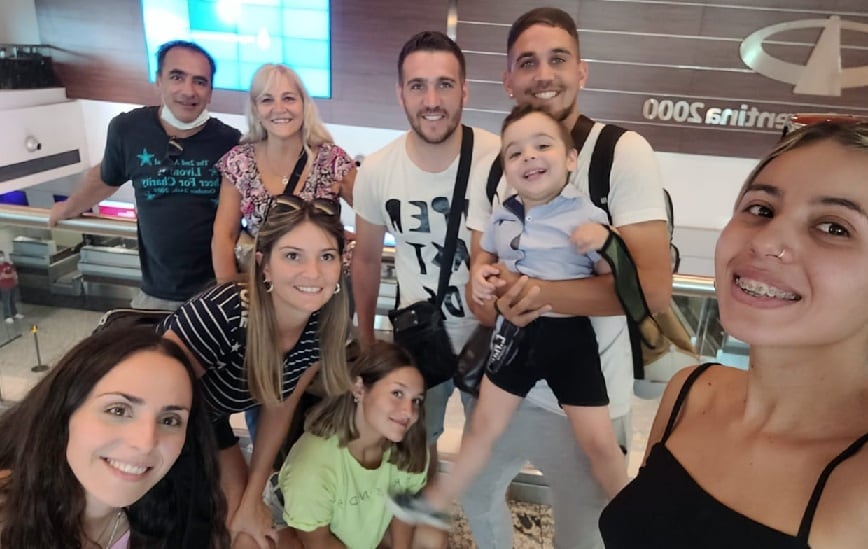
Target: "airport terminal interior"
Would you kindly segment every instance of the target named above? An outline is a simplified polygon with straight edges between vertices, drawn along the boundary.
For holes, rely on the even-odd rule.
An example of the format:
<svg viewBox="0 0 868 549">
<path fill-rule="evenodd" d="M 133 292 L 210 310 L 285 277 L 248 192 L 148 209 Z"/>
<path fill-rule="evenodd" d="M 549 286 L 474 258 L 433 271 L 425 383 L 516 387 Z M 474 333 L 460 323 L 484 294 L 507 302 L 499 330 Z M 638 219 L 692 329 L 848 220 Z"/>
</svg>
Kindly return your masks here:
<svg viewBox="0 0 868 549">
<path fill-rule="evenodd" d="M 713 280 L 713 248 L 740 185 L 760 155 L 772 146 L 796 112 L 868 113 L 867 81 L 839 78 L 824 88 L 811 79 L 824 59 L 841 49 L 836 70 L 864 62 L 868 11 L 863 0 L 841 1 L 830 11 L 822 1 L 799 1 L 799 10 L 774 0 L 663 2 L 647 0 L 562 0 L 551 3 L 576 16 L 591 76 L 581 96 L 583 113 L 639 131 L 654 146 L 663 182 L 674 202 L 673 242 L 680 255 L 673 281 L 673 312 L 697 353 L 693 357 L 672 347 L 646 370 L 646 379 L 635 381 L 628 458 L 629 476 L 637 475 L 664 383 L 681 367 L 706 360 L 746 369 L 748 348 L 720 327 Z M 105 310 L 127 307 L 141 283 L 133 191 L 127 184 L 88 215 L 47 228 L 49 207 L 73 193 L 84 171 L 102 159 L 108 122 L 117 114 L 157 100 L 152 79 L 154 51 L 164 35 L 153 23 L 164 2 L 153 0 L 84 0 L 90 11 L 105 14 L 96 22 L 59 0 L 5 0 L 0 6 L 0 187 L 0 247 L 18 271 L 18 315 L 0 320 L 0 410 L 20 399 L 66 350 L 93 331 Z M 303 39 L 312 53 L 300 73 L 311 89 L 335 141 L 358 161 L 403 133 L 407 123 L 394 97 L 394 59 L 399 45 L 416 25 L 437 23 L 439 30 L 452 33 L 467 53 L 470 96 L 464 110 L 465 122 L 497 132 L 511 102 L 501 88 L 502 48 L 510 21 L 536 3 L 519 0 L 418 2 L 418 12 L 407 11 L 404 0 L 336 0 L 305 3 L 305 36 L 282 35 L 267 52 L 246 57 L 223 45 L 230 35 L 226 11 L 218 30 L 189 23 L 186 35 L 220 48 L 220 65 L 210 112 L 231 126 L 246 132 L 245 94 L 252 70 L 263 61 L 303 61 L 267 57 Z M 509 494 L 517 548 L 552 547 L 553 522 L 546 479 L 530 463 L 512 484 Z M 394 240 L 384 241 L 376 324 L 379 338 L 391 338 L 387 313 L 395 303 Z M 445 473 L 461 442 L 465 415 L 457 391 L 448 403 L 445 432 L 438 443 Z M 463 549 L 475 546 L 457 505 L 449 546 Z M 190 14 L 216 6 L 241 10 L 248 2 L 190 1 Z M 243 417 L 236 415 L 231 422 L 243 445 L 249 441 Z M 341 219 L 351 231 L 355 222 L 351 208 L 344 202 Z M 265 40 L 261 33 L 237 38 L 252 48 Z M 783 32 L 786 37 L 763 50 L 764 39 Z M 371 42 L 369 51 L 352 50 L 359 40 Z M 743 54 L 757 44 L 765 56 Z M 262 4 L 295 5 L 290 0 Z"/>
</svg>

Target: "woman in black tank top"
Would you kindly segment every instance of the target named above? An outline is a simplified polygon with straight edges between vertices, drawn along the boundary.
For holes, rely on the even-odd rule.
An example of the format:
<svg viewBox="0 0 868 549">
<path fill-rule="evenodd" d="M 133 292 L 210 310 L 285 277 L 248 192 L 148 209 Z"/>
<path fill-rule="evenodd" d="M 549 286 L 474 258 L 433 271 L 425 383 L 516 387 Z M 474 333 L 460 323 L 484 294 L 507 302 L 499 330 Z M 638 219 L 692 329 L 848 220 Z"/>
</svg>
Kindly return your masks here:
<svg viewBox="0 0 868 549">
<path fill-rule="evenodd" d="M 613 499 L 600 518 L 600 526 L 607 548 L 728 548 L 868 548 L 868 449 L 868 326 L 868 142 L 868 123 L 824 122 L 791 133 L 753 170 L 739 195 L 733 217 L 722 232 L 716 250 L 716 286 L 722 323 L 729 334 L 751 345 L 748 371 L 708 364 L 675 375 L 663 397 L 638 477 Z"/>
</svg>

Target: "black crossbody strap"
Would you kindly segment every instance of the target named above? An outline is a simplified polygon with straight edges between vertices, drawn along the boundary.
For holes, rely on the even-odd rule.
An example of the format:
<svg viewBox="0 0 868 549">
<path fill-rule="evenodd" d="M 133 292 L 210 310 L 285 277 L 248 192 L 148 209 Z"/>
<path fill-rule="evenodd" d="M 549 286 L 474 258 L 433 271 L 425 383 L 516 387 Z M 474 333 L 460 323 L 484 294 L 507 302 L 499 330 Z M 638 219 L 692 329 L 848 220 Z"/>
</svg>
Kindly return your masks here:
<svg viewBox="0 0 868 549">
<path fill-rule="evenodd" d="M 296 186 L 307 163 L 308 157 L 306 150 L 303 147 L 302 150 L 284 189 L 281 194 L 289 196 L 293 195 Z"/>
<path fill-rule="evenodd" d="M 439 309 L 442 304 L 452 271 L 452 265 L 457 245 L 457 237 L 459 226 L 466 201 L 465 198 L 471 163 L 474 137 L 472 128 L 462 125 L 462 136 L 461 149 L 455 184 L 447 224 L 447 230 L 444 241 L 444 246 L 441 256 L 439 281 L 434 303 Z"/>
</svg>

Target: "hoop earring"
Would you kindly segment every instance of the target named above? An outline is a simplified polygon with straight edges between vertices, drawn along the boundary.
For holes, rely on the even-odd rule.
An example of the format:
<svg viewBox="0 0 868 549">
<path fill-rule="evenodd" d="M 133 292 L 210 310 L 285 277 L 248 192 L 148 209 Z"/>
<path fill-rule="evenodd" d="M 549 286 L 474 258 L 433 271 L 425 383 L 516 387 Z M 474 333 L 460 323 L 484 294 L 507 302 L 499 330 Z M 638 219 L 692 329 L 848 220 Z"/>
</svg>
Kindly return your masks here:
<svg viewBox="0 0 868 549">
<path fill-rule="evenodd" d="M 272 281 L 263 279 L 263 283 L 265 287 L 265 291 L 270 294 L 273 290 L 274 285 Z"/>
<path fill-rule="evenodd" d="M 336 287 L 334 293 L 336 295 L 340 293 L 341 289 L 341 287 L 339 281 L 336 285 Z"/>
</svg>

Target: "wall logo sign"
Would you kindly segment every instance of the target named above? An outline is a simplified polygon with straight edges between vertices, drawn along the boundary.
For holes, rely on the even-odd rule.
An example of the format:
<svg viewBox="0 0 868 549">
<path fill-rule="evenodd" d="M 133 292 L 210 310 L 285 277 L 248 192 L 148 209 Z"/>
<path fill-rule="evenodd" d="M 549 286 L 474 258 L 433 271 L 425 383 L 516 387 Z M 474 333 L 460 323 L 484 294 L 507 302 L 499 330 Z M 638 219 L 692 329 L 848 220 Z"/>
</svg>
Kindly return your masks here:
<svg viewBox="0 0 868 549">
<path fill-rule="evenodd" d="M 827 19 L 809 19 L 776 24 L 757 30 L 745 39 L 740 46 L 740 57 L 746 65 L 758 73 L 769 78 L 794 85 L 793 93 L 797 94 L 831 96 L 841 96 L 841 89 L 868 86 L 868 66 L 841 68 L 841 29 L 868 34 L 868 24 L 843 20 L 838 16 L 832 16 Z M 785 31 L 823 28 L 807 62 L 803 66 L 770 56 L 763 48 L 764 41 L 774 35 Z"/>
</svg>

